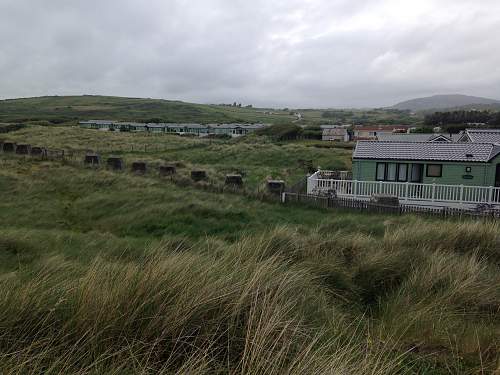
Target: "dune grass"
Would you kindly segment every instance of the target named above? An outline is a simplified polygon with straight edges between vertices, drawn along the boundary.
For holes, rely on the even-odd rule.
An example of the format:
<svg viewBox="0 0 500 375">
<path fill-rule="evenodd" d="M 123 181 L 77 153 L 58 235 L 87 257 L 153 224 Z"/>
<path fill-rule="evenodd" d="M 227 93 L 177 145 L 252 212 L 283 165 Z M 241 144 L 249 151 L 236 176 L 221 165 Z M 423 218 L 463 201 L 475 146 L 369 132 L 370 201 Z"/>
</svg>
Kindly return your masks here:
<svg viewBox="0 0 500 375">
<path fill-rule="evenodd" d="M 469 374 L 498 372 L 500 345 L 500 225 L 493 222 L 454 221 L 327 211 L 262 202 L 240 195 L 212 193 L 149 176 L 143 177 L 3 156 L 0 173 L 0 372 L 7 374 L 102 374 L 152 373 L 227 374 Z"/>
<path fill-rule="evenodd" d="M 343 148 L 319 148 L 316 143 L 300 142 L 277 144 L 262 137 L 250 136 L 239 139 L 223 140 L 192 138 L 169 135 L 155 135 L 140 133 L 105 132 L 94 130 L 81 129 L 77 127 L 54 127 L 30 126 L 1 137 L 6 140 L 40 146 L 58 150 L 79 151 L 81 160 L 87 149 L 98 152 L 104 160 L 111 155 L 121 156 L 129 169 L 132 162 L 139 160 L 149 162 L 153 167 L 162 164 L 175 164 L 182 176 L 187 177 L 191 169 L 204 169 L 212 179 L 222 182 L 226 174 L 243 173 L 245 185 L 254 190 L 259 188 L 267 178 L 283 179 L 289 184 L 293 184 L 305 176 L 308 170 L 304 168 L 304 160 L 311 161 L 314 168 L 338 170 L 346 170 L 351 168 L 351 150 Z"/>
<path fill-rule="evenodd" d="M 254 236 L 244 236 L 234 244 L 208 237 L 192 245 L 166 239 L 145 247 L 134 255 L 109 257 L 105 248 L 89 262 L 47 251 L 46 244 L 38 241 L 30 246 L 44 254 L 29 266 L 0 276 L 0 353 L 2 373 L 241 373 L 249 374 L 316 373 L 336 374 L 357 373 L 386 374 L 411 373 L 471 373 L 493 371 L 497 365 L 499 345 L 498 337 L 500 297 L 496 286 L 500 280 L 498 269 L 478 254 L 466 254 L 436 247 L 403 248 L 393 253 L 390 230 L 383 238 L 368 236 L 362 238 L 339 232 L 325 235 L 313 229 L 307 236 L 289 228 L 279 228 L 273 231 Z M 489 237 L 498 240 L 499 226 L 493 223 L 485 229 Z M 15 242 L 19 252 L 25 251 L 28 241 Z"/>
</svg>

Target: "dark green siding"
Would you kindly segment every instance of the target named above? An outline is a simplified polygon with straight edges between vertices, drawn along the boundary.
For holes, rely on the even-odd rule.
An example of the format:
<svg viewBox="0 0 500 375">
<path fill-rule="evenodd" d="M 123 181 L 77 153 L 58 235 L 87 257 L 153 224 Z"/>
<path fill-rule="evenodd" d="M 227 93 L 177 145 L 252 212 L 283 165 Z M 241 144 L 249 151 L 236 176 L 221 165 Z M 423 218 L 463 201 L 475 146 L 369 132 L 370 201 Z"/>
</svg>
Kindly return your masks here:
<svg viewBox="0 0 500 375">
<path fill-rule="evenodd" d="M 430 184 L 434 183 L 439 184 L 478 186 L 493 186 L 495 181 L 496 166 L 500 161 L 500 155 L 488 163 L 444 162 L 430 162 L 424 161 L 420 162 L 387 160 L 353 160 L 353 179 L 363 181 L 376 181 L 376 166 L 378 162 L 393 163 L 406 163 L 408 164 L 417 163 L 425 165 L 424 170 L 423 183 Z M 442 177 L 426 177 L 427 164 L 442 164 Z M 472 179 L 463 178 L 464 175 L 472 176 Z M 467 167 L 471 167 L 471 172 L 466 172 Z"/>
</svg>

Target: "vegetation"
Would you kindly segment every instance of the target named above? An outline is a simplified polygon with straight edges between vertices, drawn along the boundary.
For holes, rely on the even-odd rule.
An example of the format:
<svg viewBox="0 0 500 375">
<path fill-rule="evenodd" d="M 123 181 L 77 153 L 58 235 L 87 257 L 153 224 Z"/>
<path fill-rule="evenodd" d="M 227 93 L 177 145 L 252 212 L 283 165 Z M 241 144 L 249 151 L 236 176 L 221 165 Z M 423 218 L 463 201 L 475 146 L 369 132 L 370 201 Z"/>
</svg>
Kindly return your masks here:
<svg viewBox="0 0 500 375">
<path fill-rule="evenodd" d="M 325 168 L 349 169 L 350 150 L 316 141 L 275 142 L 272 136 L 251 136 L 235 140 L 213 140 L 174 136 L 105 132 L 69 127 L 31 125 L 1 136 L 5 139 L 71 151 L 80 156 L 88 149 L 98 150 L 102 155 L 120 154 L 127 163 L 140 159 L 152 165 L 169 162 L 178 166 L 178 177 L 162 180 L 152 170 L 144 176 L 84 167 L 71 161 L 45 161 L 0 153 L 0 348 L 0 373 L 11 374 L 158 374 L 263 374 L 460 374 L 490 373 L 500 370 L 500 223 L 459 221 L 321 210 L 257 199 L 259 188 L 266 177 L 285 178 L 289 184 L 305 174 L 306 159 Z M 207 169 L 211 183 L 222 184 L 225 172 L 243 171 L 248 194 L 215 193 L 207 182 L 190 183 L 187 173 L 194 168 Z"/>
<path fill-rule="evenodd" d="M 305 123 L 319 124 L 372 125 L 404 125 L 417 126 L 422 123 L 422 118 L 420 114 L 412 114 L 408 111 L 384 108 L 386 109 L 372 109 L 324 110 L 316 110 L 312 109 L 298 110 L 303 114 Z"/>
<path fill-rule="evenodd" d="M 374 109 L 360 110 L 356 109 L 340 110 L 326 110 L 309 109 L 291 110 L 287 108 L 283 109 L 261 109 L 250 106 L 230 105 L 205 105 L 165 100 L 83 95 L 85 96 L 58 96 L 18 99 L 0 100 L 0 122 L 12 122 L 45 125 L 59 125 L 74 124 L 80 120 L 96 119 L 147 122 L 166 122 L 231 123 L 235 122 L 250 123 L 289 124 L 293 122 L 300 125 L 338 124 L 375 125 L 420 125 L 423 117 L 408 112 L 391 109 Z M 296 113 L 303 114 L 302 120 L 297 120 Z"/>
<path fill-rule="evenodd" d="M 278 141 L 283 140 L 293 140 L 299 138 L 303 134 L 303 130 L 300 126 L 293 124 L 279 124 L 273 125 L 268 127 L 257 130 L 256 134 L 259 135 L 268 136 Z"/>
<path fill-rule="evenodd" d="M 479 123 L 488 124 L 489 127 L 500 127 L 500 112 L 498 113 L 486 111 L 480 111 L 472 110 L 468 111 L 464 110 L 448 112 L 437 112 L 425 115 L 424 123 L 430 126 L 453 125 L 462 125 L 464 129 L 468 123 Z M 453 127 L 453 129 L 458 129 L 458 127 Z"/>
<path fill-rule="evenodd" d="M 13 131 L 18 130 L 24 127 L 26 125 L 20 124 L 4 124 L 0 123 L 0 133 L 8 133 Z"/>
<path fill-rule="evenodd" d="M 118 97 L 92 96 L 59 96 L 4 100 L 0 100 L 0 122 L 36 122 L 42 125 L 53 124 L 74 124 L 77 120 L 102 119 L 147 122 L 153 120 L 157 122 L 189 122 L 208 123 L 212 122 L 227 123 L 235 122 L 250 123 L 260 122 L 276 123 L 289 121 L 295 117 L 288 115 L 288 112 L 274 111 L 272 115 L 268 114 L 253 108 L 229 107 L 214 105 L 205 105 L 155 99 L 125 98 Z"/>
<path fill-rule="evenodd" d="M 206 170 L 213 181 L 223 182 L 226 174 L 239 173 L 244 174 L 244 184 L 251 189 L 258 189 L 267 178 L 284 179 L 288 184 L 293 184 L 304 177 L 308 170 L 303 168 L 304 160 L 311 161 L 315 168 L 320 166 L 324 169 L 351 169 L 351 151 L 340 147 L 323 148 L 321 144 L 309 142 L 288 142 L 280 143 L 272 142 L 267 136 L 253 136 L 229 140 L 195 138 L 170 135 L 152 135 L 144 133 L 123 133 L 81 129 L 77 127 L 57 127 L 32 126 L 7 134 L 2 138 L 19 143 L 28 143 L 34 145 L 79 152 L 76 160 L 82 160 L 84 153 L 88 150 L 98 151 L 104 159 L 110 155 L 120 155 L 128 165 L 137 160 L 148 161 L 152 166 L 164 163 L 177 165 L 181 177 L 187 177 L 190 170 L 194 168 Z M 285 124 L 284 129 L 290 128 Z"/>
<path fill-rule="evenodd" d="M 3 156 L 0 183 L 4 198 L 0 204 L 0 327 L 0 368 L 2 373 L 276 373 L 311 373 L 434 374 L 486 372 L 496 370 L 499 350 L 500 267 L 500 227 L 493 223 L 431 221 L 410 216 L 396 217 L 325 211 L 261 202 L 240 196 L 213 194 L 189 187 L 181 188 L 160 179 L 70 167 L 56 162 L 27 161 L 20 158 Z"/>
</svg>

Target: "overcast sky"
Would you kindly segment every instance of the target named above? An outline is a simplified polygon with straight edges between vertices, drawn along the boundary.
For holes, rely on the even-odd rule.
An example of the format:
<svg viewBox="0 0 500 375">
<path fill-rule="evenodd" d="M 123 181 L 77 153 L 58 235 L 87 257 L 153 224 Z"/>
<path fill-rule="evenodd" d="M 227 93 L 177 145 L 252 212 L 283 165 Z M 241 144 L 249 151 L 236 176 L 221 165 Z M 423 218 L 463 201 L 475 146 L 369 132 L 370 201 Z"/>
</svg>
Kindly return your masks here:
<svg viewBox="0 0 500 375">
<path fill-rule="evenodd" d="M 386 106 L 407 99 L 441 93 L 459 93 L 500 98 L 500 0 L 0 0 L 0 98 L 49 95 L 96 94 L 173 99 L 206 103 L 239 102 L 261 106 L 320 107 Z"/>
</svg>

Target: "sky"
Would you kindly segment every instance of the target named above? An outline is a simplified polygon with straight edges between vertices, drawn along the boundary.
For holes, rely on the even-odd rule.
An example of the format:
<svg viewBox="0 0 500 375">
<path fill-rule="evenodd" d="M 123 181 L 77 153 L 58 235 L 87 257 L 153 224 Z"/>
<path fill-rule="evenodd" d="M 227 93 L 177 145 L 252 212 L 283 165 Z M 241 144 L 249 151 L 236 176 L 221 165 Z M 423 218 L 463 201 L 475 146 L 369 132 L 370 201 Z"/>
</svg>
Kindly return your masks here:
<svg viewBox="0 0 500 375">
<path fill-rule="evenodd" d="M 0 98 L 91 94 L 171 99 L 202 103 L 230 103 L 237 101 L 246 105 L 302 108 L 377 107 L 392 105 L 403 100 L 436 94 L 460 93 L 500 99 L 500 0 L 188 0 L 0 0 Z"/>
</svg>

